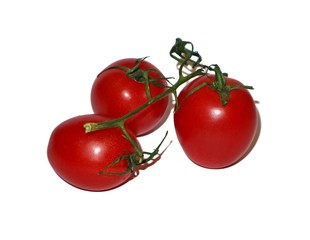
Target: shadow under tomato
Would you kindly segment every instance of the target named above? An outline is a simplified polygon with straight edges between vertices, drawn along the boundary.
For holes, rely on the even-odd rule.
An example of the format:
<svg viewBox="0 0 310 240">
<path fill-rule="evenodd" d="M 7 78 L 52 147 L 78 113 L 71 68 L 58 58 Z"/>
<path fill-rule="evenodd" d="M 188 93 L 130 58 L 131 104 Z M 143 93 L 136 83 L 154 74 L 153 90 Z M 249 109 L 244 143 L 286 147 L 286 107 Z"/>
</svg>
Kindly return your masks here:
<svg viewBox="0 0 310 240">
<path fill-rule="evenodd" d="M 134 174 L 133 173 L 129 179 L 120 185 L 112 189 L 109 190 L 112 190 L 120 187 L 139 176 L 141 170 L 145 170 L 150 167 L 152 166 L 159 161 L 164 153 L 168 148 L 171 145 L 172 141 L 170 141 L 170 142 L 166 148 L 160 153 L 158 153 L 156 157 L 153 159 L 143 164 L 137 166 L 136 168 L 136 172 Z"/>
<path fill-rule="evenodd" d="M 160 154 L 159 152 L 158 155 L 154 159 L 147 162 L 138 166 L 137 167 L 138 173 L 139 175 L 139 170 L 144 170 L 158 162 L 161 158 L 161 157 L 171 144 L 172 142 L 171 140 L 170 142 L 166 148 L 164 149 L 163 150 Z"/>
</svg>

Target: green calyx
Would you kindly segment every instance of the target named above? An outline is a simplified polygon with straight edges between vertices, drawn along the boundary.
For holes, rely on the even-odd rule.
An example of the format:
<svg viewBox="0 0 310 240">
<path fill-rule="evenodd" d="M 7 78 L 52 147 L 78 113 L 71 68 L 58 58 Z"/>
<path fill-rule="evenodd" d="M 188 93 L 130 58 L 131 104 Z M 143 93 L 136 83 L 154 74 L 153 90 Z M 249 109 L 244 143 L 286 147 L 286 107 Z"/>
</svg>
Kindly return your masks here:
<svg viewBox="0 0 310 240">
<path fill-rule="evenodd" d="M 164 137 L 159 144 L 153 151 L 154 152 L 141 152 L 136 150 L 135 152 L 127 155 L 122 155 L 116 159 L 110 164 L 100 171 L 99 174 L 106 174 L 111 175 L 120 176 L 128 174 L 132 174 L 137 175 L 137 166 L 142 165 L 154 160 L 155 158 L 160 156 L 159 150 L 166 137 L 168 133 L 167 131 Z M 118 163 L 123 160 L 124 160 L 128 162 L 128 166 L 126 171 L 122 172 L 114 172 L 108 171 L 109 169 Z M 126 135 L 125 138 L 127 138 Z"/>
<path fill-rule="evenodd" d="M 225 77 L 229 76 L 225 73 L 222 73 L 222 72 L 219 66 L 215 64 L 209 66 L 209 70 L 214 71 L 215 75 L 215 79 L 213 83 L 209 84 L 210 87 L 215 90 L 219 93 L 221 102 L 223 106 L 227 105 L 229 100 L 230 95 L 230 91 L 234 89 L 254 89 L 252 86 L 238 85 L 231 86 L 226 84 L 226 82 Z"/>
<path fill-rule="evenodd" d="M 167 88 L 167 86 L 161 83 L 160 80 L 164 80 L 168 82 L 169 82 L 169 78 L 166 78 L 162 75 L 163 74 L 156 69 L 149 68 L 151 69 L 142 69 L 141 70 L 140 65 L 147 57 L 143 57 L 145 58 L 140 58 L 136 60 L 135 65 L 131 68 L 126 67 L 122 66 L 114 66 L 105 70 L 105 71 L 111 69 L 119 69 L 125 71 L 126 76 L 136 81 L 145 85 L 146 94 L 149 101 L 151 100 L 150 85 L 151 84 L 155 85 L 160 87 Z M 151 78 L 149 75 L 150 72 L 155 72 L 161 77 L 157 78 Z"/>
<path fill-rule="evenodd" d="M 127 76 L 135 80 L 135 81 L 143 83 L 148 82 L 150 81 L 149 76 L 149 72 L 152 71 L 153 71 L 153 69 L 149 69 L 145 70 L 141 69 L 140 66 L 141 62 L 142 62 L 147 58 L 145 57 L 146 58 L 141 58 L 137 59 L 137 60 L 133 68 L 126 68 L 125 71 Z"/>
<path fill-rule="evenodd" d="M 179 71 L 179 75 L 180 79 L 185 78 L 185 81 L 189 81 L 183 76 L 183 68 L 190 69 L 187 67 L 191 66 L 192 72 L 186 76 L 186 77 L 191 79 L 197 76 L 201 76 L 206 74 L 210 71 L 215 73 L 215 78 L 214 82 L 208 85 L 219 93 L 221 102 L 223 106 L 227 105 L 229 100 L 230 95 L 230 91 L 234 89 L 253 89 L 253 86 L 243 86 L 245 85 L 231 86 L 227 85 L 225 79 L 228 75 L 222 72 L 220 68 L 217 64 L 207 65 L 201 64 L 202 58 L 200 54 L 196 50 L 195 52 L 192 42 L 184 41 L 177 37 L 175 45 L 172 48 L 170 52 L 170 56 L 176 60 L 180 64 Z M 206 84 L 202 84 L 202 86 L 198 86 L 191 94 L 198 90 L 202 87 L 206 86 Z"/>
</svg>

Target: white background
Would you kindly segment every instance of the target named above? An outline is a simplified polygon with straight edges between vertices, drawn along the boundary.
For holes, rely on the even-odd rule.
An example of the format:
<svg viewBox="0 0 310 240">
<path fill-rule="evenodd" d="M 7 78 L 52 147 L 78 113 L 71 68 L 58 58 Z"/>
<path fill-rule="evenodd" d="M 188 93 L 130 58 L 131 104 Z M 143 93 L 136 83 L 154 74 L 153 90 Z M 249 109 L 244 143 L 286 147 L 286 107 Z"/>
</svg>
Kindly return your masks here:
<svg viewBox="0 0 310 240">
<path fill-rule="evenodd" d="M 180 239 L 293 239 L 310 239 L 309 150 L 309 41 L 309 8 L 306 1 L 299 0 L 289 1 L 205 1 L 140 1 L 136 0 L 124 1 L 12 1 L 0 1 L 0 104 L 1 108 L 0 155 L 0 229 L 0 239 Z M 125 185 L 112 191 L 95 193 L 79 190 L 63 182 L 54 172 L 47 161 L 46 150 L 50 133 L 60 122 L 77 115 L 91 113 L 90 90 L 95 76 L 110 63 L 121 58 L 151 56 L 148 60 L 158 67 L 166 76 L 177 77 L 175 61 L 170 58 L 169 51 L 177 37 L 193 42 L 207 64 L 216 63 L 232 77 L 256 88 L 252 92 L 261 116 L 261 130 L 260 137 L 253 151 L 241 162 L 230 168 L 219 170 L 210 170 L 199 167 L 186 158 L 176 139 L 171 116 L 163 126 L 151 135 L 139 139 L 145 150 L 152 150 L 168 129 L 169 134 L 164 146 L 172 142 L 160 160 L 155 165 L 141 172 L 139 176 Z"/>
</svg>

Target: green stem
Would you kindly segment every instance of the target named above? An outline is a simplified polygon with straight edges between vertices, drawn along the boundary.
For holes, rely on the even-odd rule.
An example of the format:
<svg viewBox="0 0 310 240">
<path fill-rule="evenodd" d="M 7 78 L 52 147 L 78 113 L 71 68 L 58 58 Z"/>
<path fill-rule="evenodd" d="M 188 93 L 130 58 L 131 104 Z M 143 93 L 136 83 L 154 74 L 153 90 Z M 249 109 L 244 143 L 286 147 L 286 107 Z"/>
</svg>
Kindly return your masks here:
<svg viewBox="0 0 310 240">
<path fill-rule="evenodd" d="M 121 117 L 103 122 L 95 123 L 88 123 L 84 124 L 84 126 L 86 133 L 90 133 L 89 132 L 107 128 L 116 127 L 120 127 L 124 125 L 125 121 L 132 117 L 134 115 L 138 113 L 143 110 L 149 106 L 173 93 L 176 92 L 176 91 L 178 87 L 194 77 L 204 75 L 204 71 L 200 69 L 186 76 L 182 76 L 175 84 L 160 94 L 150 99 L 149 100 L 149 101 Z"/>
<path fill-rule="evenodd" d="M 129 134 L 124 125 L 125 124 L 121 124 L 120 127 L 123 133 L 125 138 L 131 143 L 135 150 L 135 151 L 138 155 L 138 164 L 142 163 L 143 161 L 143 154 L 140 150 L 138 145 L 137 144 L 132 138 Z"/>
<path fill-rule="evenodd" d="M 215 64 L 214 64 L 210 66 L 210 69 L 215 72 L 215 79 L 213 83 L 209 85 L 210 87 L 218 92 L 220 96 L 220 100 L 221 100 L 223 106 L 227 105 L 230 95 L 230 91 L 234 89 L 254 89 L 252 86 L 238 85 L 231 86 L 226 84 L 226 82 L 225 75 L 228 76 L 222 72 L 219 66 Z"/>
<path fill-rule="evenodd" d="M 139 63 L 145 59 L 138 59 L 135 65 L 132 69 L 120 66 L 111 68 L 117 68 L 125 71 L 128 76 L 137 81 L 145 84 L 145 89 L 148 101 L 144 104 L 119 118 L 97 123 L 86 123 L 84 126 L 86 133 L 103 129 L 115 127 L 119 127 L 122 131 L 126 139 L 131 143 L 135 150 L 135 152 L 127 156 L 121 156 L 113 162 L 112 161 L 111 166 L 124 159 L 127 159 L 129 166 L 129 172 L 136 172 L 136 165 L 145 163 L 153 159 L 158 153 L 160 147 L 167 135 L 167 132 L 164 138 L 152 153 L 146 152 L 142 152 L 136 142 L 130 136 L 125 127 L 125 122 L 130 118 L 144 109 L 171 94 L 173 94 L 176 102 L 176 109 L 178 109 L 179 105 L 177 97 L 177 89 L 183 84 L 194 78 L 201 76 L 206 75 L 208 71 L 213 71 L 215 74 L 215 79 L 213 83 L 207 85 L 215 90 L 219 92 L 221 100 L 223 105 L 226 105 L 229 99 L 229 94 L 231 90 L 239 88 L 254 89 L 250 86 L 227 86 L 225 78 L 227 75 L 222 72 L 218 65 L 211 65 L 209 66 L 201 64 L 202 59 L 199 53 L 195 51 L 192 43 L 190 42 L 183 41 L 178 37 L 175 44 L 170 51 L 170 56 L 176 60 L 180 64 L 179 71 L 179 78 L 176 83 L 168 87 L 160 84 L 156 81 L 161 79 L 150 79 L 148 73 L 155 70 L 151 69 L 143 70 L 139 68 Z M 160 86 L 167 89 L 160 94 L 154 97 L 151 97 L 149 86 L 150 83 Z M 193 71 L 189 74 L 183 76 L 183 69 L 191 65 Z M 196 91 L 205 86 L 205 84 L 197 87 L 191 94 Z M 148 158 L 144 159 L 144 154 L 150 155 Z M 118 174 L 126 174 L 127 172 L 122 173 L 115 173 Z M 168 81 L 168 78 L 161 78 Z"/>
</svg>

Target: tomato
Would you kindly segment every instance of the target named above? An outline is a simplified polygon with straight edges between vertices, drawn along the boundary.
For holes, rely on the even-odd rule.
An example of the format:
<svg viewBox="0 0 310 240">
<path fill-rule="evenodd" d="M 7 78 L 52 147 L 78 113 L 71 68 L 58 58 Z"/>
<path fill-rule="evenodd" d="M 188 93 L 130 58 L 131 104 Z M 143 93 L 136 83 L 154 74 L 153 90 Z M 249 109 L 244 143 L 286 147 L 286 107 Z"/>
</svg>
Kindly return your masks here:
<svg viewBox="0 0 310 240">
<path fill-rule="evenodd" d="M 253 140 L 256 132 L 258 116 L 255 104 L 251 95 L 247 89 L 235 89 L 231 90 L 227 105 L 222 104 L 219 93 L 208 85 L 206 83 L 210 84 L 214 82 L 214 75 L 206 75 L 195 79 L 183 88 L 178 96 L 179 108 L 174 115 L 174 121 L 177 137 L 186 155 L 196 164 L 208 168 L 222 168 L 227 167 L 239 161 L 245 155 Z M 231 78 L 225 77 L 227 86 L 243 85 L 238 81 Z M 197 89 L 201 84 L 206 85 L 198 90 Z"/>
<path fill-rule="evenodd" d="M 133 153 L 134 149 L 132 145 L 124 136 L 120 128 L 111 128 L 85 133 L 84 124 L 90 122 L 102 122 L 108 120 L 107 117 L 91 114 L 93 115 L 81 115 L 67 120 L 58 125 L 53 131 L 50 137 L 47 151 L 49 162 L 57 174 L 64 180 L 70 184 L 78 188 L 91 191 L 102 191 L 111 189 L 119 186 L 128 181 L 134 174 L 130 172 L 119 176 L 114 174 L 98 174 L 103 170 L 112 173 L 125 173 L 128 169 L 128 161 L 124 159 L 107 168 L 107 166 L 121 156 Z M 132 132 L 128 132 L 140 148 L 140 145 Z"/>
<path fill-rule="evenodd" d="M 148 102 L 145 83 L 139 81 L 132 78 L 122 69 L 111 68 L 111 67 L 120 66 L 132 69 L 135 65 L 138 59 L 132 58 L 127 58 L 115 62 L 110 65 L 98 75 L 93 84 L 91 91 L 91 103 L 94 113 L 116 118 L 121 117 L 142 105 Z M 147 134 L 155 130 L 162 124 L 168 109 L 169 98 L 166 97 L 149 106 L 126 121 L 126 126 L 134 132 L 138 136 Z M 150 69 L 154 69 L 148 72 L 148 77 L 154 79 L 159 79 L 155 82 L 161 84 L 161 86 L 154 84 L 149 84 L 150 92 L 150 96 L 154 97 L 164 92 L 167 85 L 166 80 L 163 80 L 164 77 L 155 66 L 145 60 L 141 61 L 140 60 L 139 69 L 145 70 Z M 135 72 L 137 78 L 141 77 L 140 72 Z"/>
</svg>

